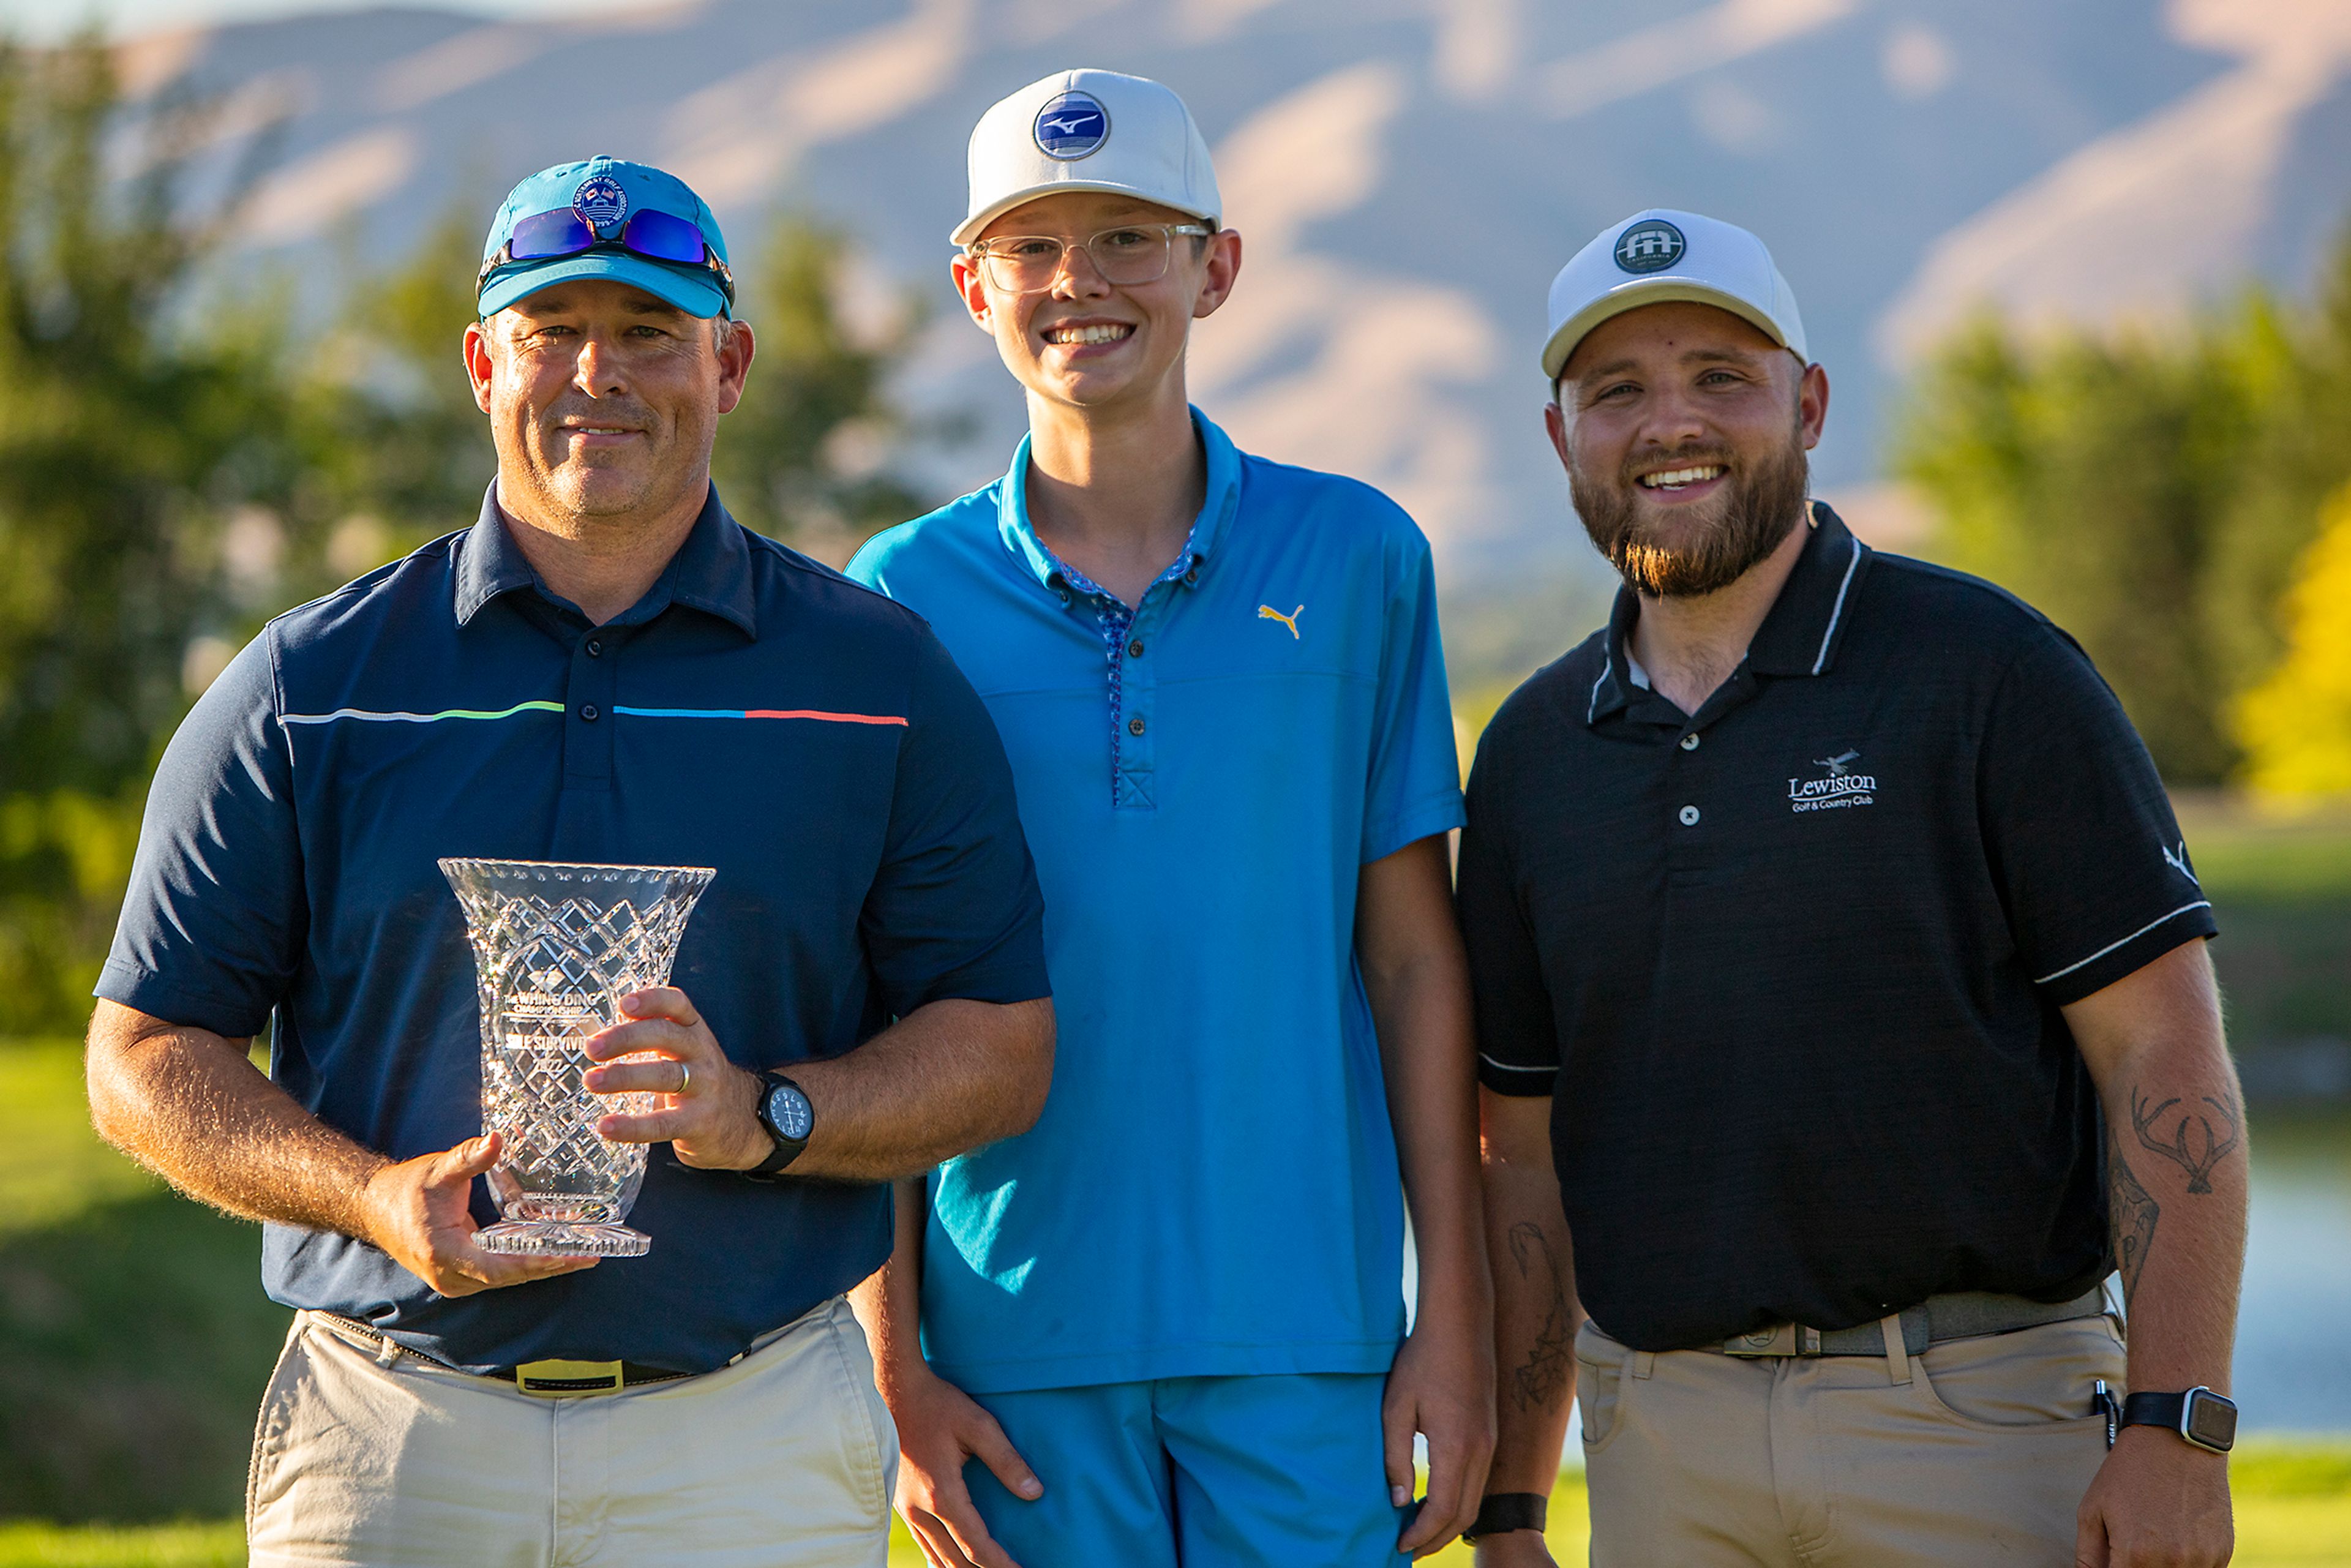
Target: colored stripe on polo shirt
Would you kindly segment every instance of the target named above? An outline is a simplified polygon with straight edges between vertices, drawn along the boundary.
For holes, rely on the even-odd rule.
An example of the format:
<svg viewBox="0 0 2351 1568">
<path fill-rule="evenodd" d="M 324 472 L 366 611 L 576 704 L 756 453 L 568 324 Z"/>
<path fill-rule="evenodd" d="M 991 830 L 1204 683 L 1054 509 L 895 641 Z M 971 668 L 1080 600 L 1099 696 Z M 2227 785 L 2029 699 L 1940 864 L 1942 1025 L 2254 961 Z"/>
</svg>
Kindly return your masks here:
<svg viewBox="0 0 2351 1568">
<path fill-rule="evenodd" d="M 498 720 L 527 712 L 563 713 L 563 705 L 550 701 L 528 701 L 500 710 L 450 709 L 429 713 L 340 708 L 323 714 L 287 714 L 277 716 L 277 722 L 283 725 L 318 725 L 345 719 L 370 722 L 433 723 L 449 720 Z"/>
<path fill-rule="evenodd" d="M 902 716 L 880 716 L 805 709 L 716 709 L 633 706 L 617 704 L 611 710 L 617 714 L 648 717 L 701 719 L 791 719 L 852 724 L 904 727 L 908 721 Z M 278 723 L 309 725 L 345 719 L 371 722 L 432 723 L 446 720 L 497 720 L 527 712 L 563 713 L 564 705 L 550 701 L 529 701 L 501 710 L 449 709 L 432 714 L 343 708 L 319 715 L 279 715 Z"/>
<path fill-rule="evenodd" d="M 1379 1053 L 1353 948 L 1360 867 L 1462 821 L 1427 542 L 1393 501 L 1360 483 L 1247 456 L 1196 413 L 1207 492 L 1181 559 L 1130 611 L 1044 547 L 1026 514 L 1027 442 L 1003 480 L 868 543 L 849 570 L 922 613 L 979 690 L 1005 742 L 1045 897 L 1059 1033 L 1053 1091 L 1034 1129 L 950 1162 L 935 1176 L 924 1287 L 925 1348 L 941 1373 L 967 1389 L 995 1391 L 1249 1373 L 1385 1372 L 1402 1334 L 1402 1207 Z"/>
</svg>

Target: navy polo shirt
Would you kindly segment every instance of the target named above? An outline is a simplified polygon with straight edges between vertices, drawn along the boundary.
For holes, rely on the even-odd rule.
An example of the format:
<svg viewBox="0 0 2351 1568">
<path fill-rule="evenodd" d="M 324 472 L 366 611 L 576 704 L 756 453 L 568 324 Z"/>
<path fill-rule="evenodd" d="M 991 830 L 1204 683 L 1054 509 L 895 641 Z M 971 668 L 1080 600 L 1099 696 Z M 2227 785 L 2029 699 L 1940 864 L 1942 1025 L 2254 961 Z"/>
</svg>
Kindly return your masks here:
<svg viewBox="0 0 2351 1568">
<path fill-rule="evenodd" d="M 713 494 L 665 573 L 634 608 L 601 627 L 542 587 L 488 497 L 478 523 L 271 622 L 195 705 L 159 766 L 119 932 L 97 994 L 166 1020 L 245 1039 L 272 1020 L 272 1078 L 326 1124 L 398 1161 L 449 1147 L 481 1132 L 479 1027 L 474 960 L 438 856 L 707 865 L 717 873 L 688 924 L 674 973 L 735 1061 L 757 1070 L 843 1054 L 896 1017 L 944 998 L 1008 1003 L 1045 997 L 1040 899 L 1002 748 L 984 706 L 918 616 L 734 522 Z M 629 1222 L 653 1239 L 647 1256 L 450 1301 L 362 1241 L 280 1224 L 265 1230 L 263 1278 L 273 1300 L 361 1320 L 411 1348 L 475 1371 L 545 1357 L 622 1359 L 686 1372 L 707 1370 L 874 1270 L 892 1246 L 888 1186 L 693 1170 L 658 1145 Z M 475 1217 L 496 1218 L 477 1184 Z"/>
<path fill-rule="evenodd" d="M 1976 579 L 1868 549 L 1818 505 L 1802 557 L 1736 673 L 1691 716 L 1637 680 L 1626 653 L 1638 601 L 1623 592 L 1610 625 L 1513 693 L 1484 734 L 1469 787 L 1458 893 L 1475 986 L 1484 1083 L 1499 1094 L 1552 1096 L 1554 1150 L 1584 1305 L 1603 1330 L 1640 1350 L 1691 1348 L 1782 1322 L 1844 1329 L 1943 1292 L 1985 1290 L 2062 1301 L 2109 1270 L 2099 1103 L 2060 1009 L 2215 928 L 2155 768 L 2116 701 L 2074 642 L 2027 605 Z"/>
</svg>

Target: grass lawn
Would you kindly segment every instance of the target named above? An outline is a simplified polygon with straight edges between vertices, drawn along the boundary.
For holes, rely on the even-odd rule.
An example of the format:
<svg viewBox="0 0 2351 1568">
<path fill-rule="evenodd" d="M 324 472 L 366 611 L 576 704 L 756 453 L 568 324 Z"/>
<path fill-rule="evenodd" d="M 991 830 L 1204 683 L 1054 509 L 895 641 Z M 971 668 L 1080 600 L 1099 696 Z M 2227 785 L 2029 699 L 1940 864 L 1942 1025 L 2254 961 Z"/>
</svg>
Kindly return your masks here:
<svg viewBox="0 0 2351 1568">
<path fill-rule="evenodd" d="M 2308 1568 L 2351 1565 L 2351 1447 L 2336 1444 L 2299 1445 L 2271 1440 L 2252 1443 L 2232 1463 L 2239 1529 L 2235 1568 Z M 229 1568 L 243 1562 L 242 1528 L 233 1522 L 134 1529 L 29 1524 L 0 1525 L 0 1568 Z M 1586 1544 L 1583 1482 L 1569 1472 L 1553 1496 L 1548 1540 L 1562 1568 L 1583 1563 Z M 894 1526 L 890 1568 L 924 1568 L 924 1560 L 900 1524 Z M 1473 1554 L 1458 1542 L 1428 1562 L 1442 1568 L 1468 1568 Z"/>
</svg>

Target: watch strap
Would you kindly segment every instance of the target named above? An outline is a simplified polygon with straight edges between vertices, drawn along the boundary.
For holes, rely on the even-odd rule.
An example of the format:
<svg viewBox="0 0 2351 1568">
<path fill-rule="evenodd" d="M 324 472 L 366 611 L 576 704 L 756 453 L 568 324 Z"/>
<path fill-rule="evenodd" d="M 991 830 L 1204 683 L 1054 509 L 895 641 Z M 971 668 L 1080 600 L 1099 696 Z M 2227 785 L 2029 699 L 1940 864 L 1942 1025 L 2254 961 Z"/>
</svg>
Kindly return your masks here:
<svg viewBox="0 0 2351 1568">
<path fill-rule="evenodd" d="M 2190 1401 L 2206 1400 L 2225 1406 L 2232 1418 L 2235 1413 L 2234 1403 L 2203 1386 L 2179 1393 L 2131 1393 L 2122 1400 L 2118 1427 L 2152 1426 L 2170 1430 L 2193 1446 L 2212 1452 L 2226 1452 L 2234 1446 L 2233 1419 L 2229 1422 L 2231 1432 L 2225 1440 L 2214 1442 L 2192 1434 L 2189 1418 Z"/>
<path fill-rule="evenodd" d="M 1477 1518 L 1463 1533 L 1463 1540 L 1473 1542 L 1485 1536 L 1521 1530 L 1543 1531 L 1546 1525 L 1548 1499 L 1539 1493 L 1491 1493 L 1484 1497 Z"/>
<path fill-rule="evenodd" d="M 797 1084 L 780 1072 L 771 1071 L 759 1073 L 761 1087 L 756 1111 L 758 1119 L 771 1139 L 772 1147 L 768 1155 L 758 1164 L 743 1173 L 755 1179 L 771 1177 L 790 1165 L 806 1148 L 807 1139 L 790 1139 L 772 1122 L 768 1108 L 769 1097 L 778 1084 L 788 1086 L 805 1096 Z"/>
</svg>

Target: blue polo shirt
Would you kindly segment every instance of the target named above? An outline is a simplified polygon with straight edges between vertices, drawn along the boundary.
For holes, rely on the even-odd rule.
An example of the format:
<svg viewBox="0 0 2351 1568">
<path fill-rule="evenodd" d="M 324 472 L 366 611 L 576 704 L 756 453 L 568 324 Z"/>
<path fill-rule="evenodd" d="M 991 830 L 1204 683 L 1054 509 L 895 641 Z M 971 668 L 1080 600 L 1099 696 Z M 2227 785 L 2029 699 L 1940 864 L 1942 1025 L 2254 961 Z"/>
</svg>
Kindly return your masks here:
<svg viewBox="0 0 2351 1568">
<path fill-rule="evenodd" d="M 272 1020 L 272 1077 L 323 1122 L 398 1161 L 451 1146 L 482 1131 L 475 967 L 439 856 L 709 865 L 717 873 L 688 924 L 674 973 L 734 1060 L 757 1070 L 841 1054 L 914 1008 L 948 997 L 1007 1003 L 1045 996 L 1038 895 L 999 742 L 971 687 L 915 614 L 734 523 L 713 495 L 665 573 L 634 608 L 600 627 L 541 586 L 489 497 L 476 524 L 271 622 L 202 697 L 170 745 L 153 783 L 131 888 L 98 994 L 170 1021 L 244 1039 Z M 265 1230 L 264 1279 L 275 1301 L 364 1321 L 411 1348 L 475 1371 L 545 1357 L 623 1359 L 681 1371 L 705 1371 L 872 1271 L 891 1247 L 888 1187 L 693 1170 L 658 1145 L 629 1221 L 653 1238 L 650 1253 L 570 1275 L 448 1301 L 362 1241 L 278 1224 Z M 477 1183 L 476 1218 L 496 1218 Z"/>
<path fill-rule="evenodd" d="M 1184 552 L 1131 613 L 1041 545 L 1025 515 L 1026 441 L 1004 479 L 869 543 L 849 570 L 925 614 L 979 691 L 1003 736 L 1046 897 L 1048 948 L 1061 1033 L 1051 1096 L 1034 1130 L 948 1163 L 935 1175 L 924 1286 L 925 1350 L 945 1376 L 981 1392 L 1227 1374 L 1385 1371 L 1402 1334 L 1400 1184 L 1376 1042 L 1353 948 L 1359 867 L 1463 820 L 1427 543 L 1405 512 L 1365 485 L 1246 456 L 1196 412 L 1208 492 Z"/>
</svg>

